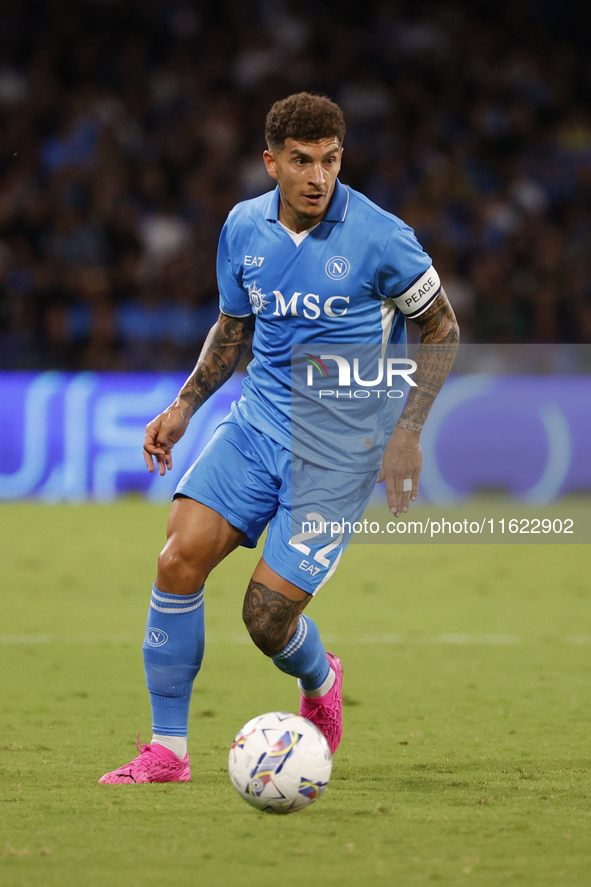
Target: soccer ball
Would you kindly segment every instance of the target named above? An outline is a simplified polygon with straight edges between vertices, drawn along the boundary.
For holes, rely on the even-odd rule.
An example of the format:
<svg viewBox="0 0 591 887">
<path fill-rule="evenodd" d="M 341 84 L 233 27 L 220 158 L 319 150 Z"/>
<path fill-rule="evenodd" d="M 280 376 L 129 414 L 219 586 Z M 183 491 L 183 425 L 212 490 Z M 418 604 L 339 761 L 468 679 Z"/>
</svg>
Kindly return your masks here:
<svg viewBox="0 0 591 887">
<path fill-rule="evenodd" d="M 252 719 L 239 731 L 231 747 L 229 755 L 229 772 L 232 783 L 242 798 L 257 809 L 265 812 L 282 814 L 294 812 L 310 805 L 322 794 L 330 778 L 332 767 L 332 759 L 327 740 L 314 724 L 300 716 L 285 712 L 271 712 Z"/>
</svg>

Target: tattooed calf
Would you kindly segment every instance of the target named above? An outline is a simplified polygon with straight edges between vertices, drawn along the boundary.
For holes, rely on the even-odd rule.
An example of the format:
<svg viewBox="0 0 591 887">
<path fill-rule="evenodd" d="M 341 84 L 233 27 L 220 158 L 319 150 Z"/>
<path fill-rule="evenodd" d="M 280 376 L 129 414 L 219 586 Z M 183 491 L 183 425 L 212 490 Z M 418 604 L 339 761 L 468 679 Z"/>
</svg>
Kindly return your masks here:
<svg viewBox="0 0 591 887">
<path fill-rule="evenodd" d="M 243 607 L 243 620 L 254 643 L 266 656 L 273 656 L 284 648 L 292 637 L 297 625 L 298 618 L 309 600 L 294 601 L 262 584 L 251 579 L 246 594 Z"/>
</svg>

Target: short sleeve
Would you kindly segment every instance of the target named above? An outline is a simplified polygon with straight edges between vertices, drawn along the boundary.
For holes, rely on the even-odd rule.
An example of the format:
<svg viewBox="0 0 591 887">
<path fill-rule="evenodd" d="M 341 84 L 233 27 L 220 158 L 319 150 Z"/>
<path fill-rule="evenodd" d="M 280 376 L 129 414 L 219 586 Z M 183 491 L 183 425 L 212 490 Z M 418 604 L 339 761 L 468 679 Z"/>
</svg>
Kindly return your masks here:
<svg viewBox="0 0 591 887">
<path fill-rule="evenodd" d="M 378 288 L 384 298 L 392 298 L 399 310 L 411 319 L 417 317 L 425 311 L 438 295 L 441 289 L 440 279 L 432 264 L 432 260 L 418 242 L 413 231 L 409 226 L 402 224 L 395 229 L 388 242 L 384 251 L 378 272 Z"/>
<path fill-rule="evenodd" d="M 231 316 L 242 317 L 252 314 L 252 307 L 241 283 L 240 269 L 235 269 L 230 255 L 229 232 L 229 224 L 226 220 L 219 238 L 217 258 L 217 276 L 219 292 L 219 303 L 221 312 Z"/>
</svg>

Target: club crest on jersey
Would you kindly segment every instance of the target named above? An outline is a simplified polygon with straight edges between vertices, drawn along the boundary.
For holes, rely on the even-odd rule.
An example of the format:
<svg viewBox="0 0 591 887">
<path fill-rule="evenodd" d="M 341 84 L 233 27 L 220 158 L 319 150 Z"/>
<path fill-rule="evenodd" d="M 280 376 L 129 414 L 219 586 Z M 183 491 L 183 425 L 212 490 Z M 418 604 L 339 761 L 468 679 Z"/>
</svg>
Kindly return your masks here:
<svg viewBox="0 0 591 887">
<path fill-rule="evenodd" d="M 261 289 L 257 287 L 256 282 L 254 282 L 248 286 L 248 294 L 250 303 L 255 314 L 260 314 L 269 303 L 265 298 L 265 294 L 262 293 Z"/>
<path fill-rule="evenodd" d="M 325 269 L 326 274 L 333 280 L 340 280 L 345 278 L 349 273 L 351 269 L 350 263 L 345 257 L 339 256 L 331 257 L 326 264 Z"/>
</svg>

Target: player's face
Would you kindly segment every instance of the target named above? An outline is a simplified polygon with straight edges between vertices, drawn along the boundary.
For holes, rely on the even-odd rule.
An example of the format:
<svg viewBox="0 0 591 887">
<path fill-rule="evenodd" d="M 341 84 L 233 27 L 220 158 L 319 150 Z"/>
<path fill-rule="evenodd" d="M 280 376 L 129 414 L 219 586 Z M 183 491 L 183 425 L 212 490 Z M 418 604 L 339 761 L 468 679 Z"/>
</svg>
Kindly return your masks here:
<svg viewBox="0 0 591 887">
<path fill-rule="evenodd" d="M 335 187 L 335 183 L 341 164 L 342 149 L 336 136 L 310 142 L 303 142 L 288 138 L 280 152 L 264 151 L 264 161 L 269 175 L 278 182 L 281 196 L 280 221 L 296 231 L 304 230 L 320 222 L 326 212 Z"/>
</svg>

